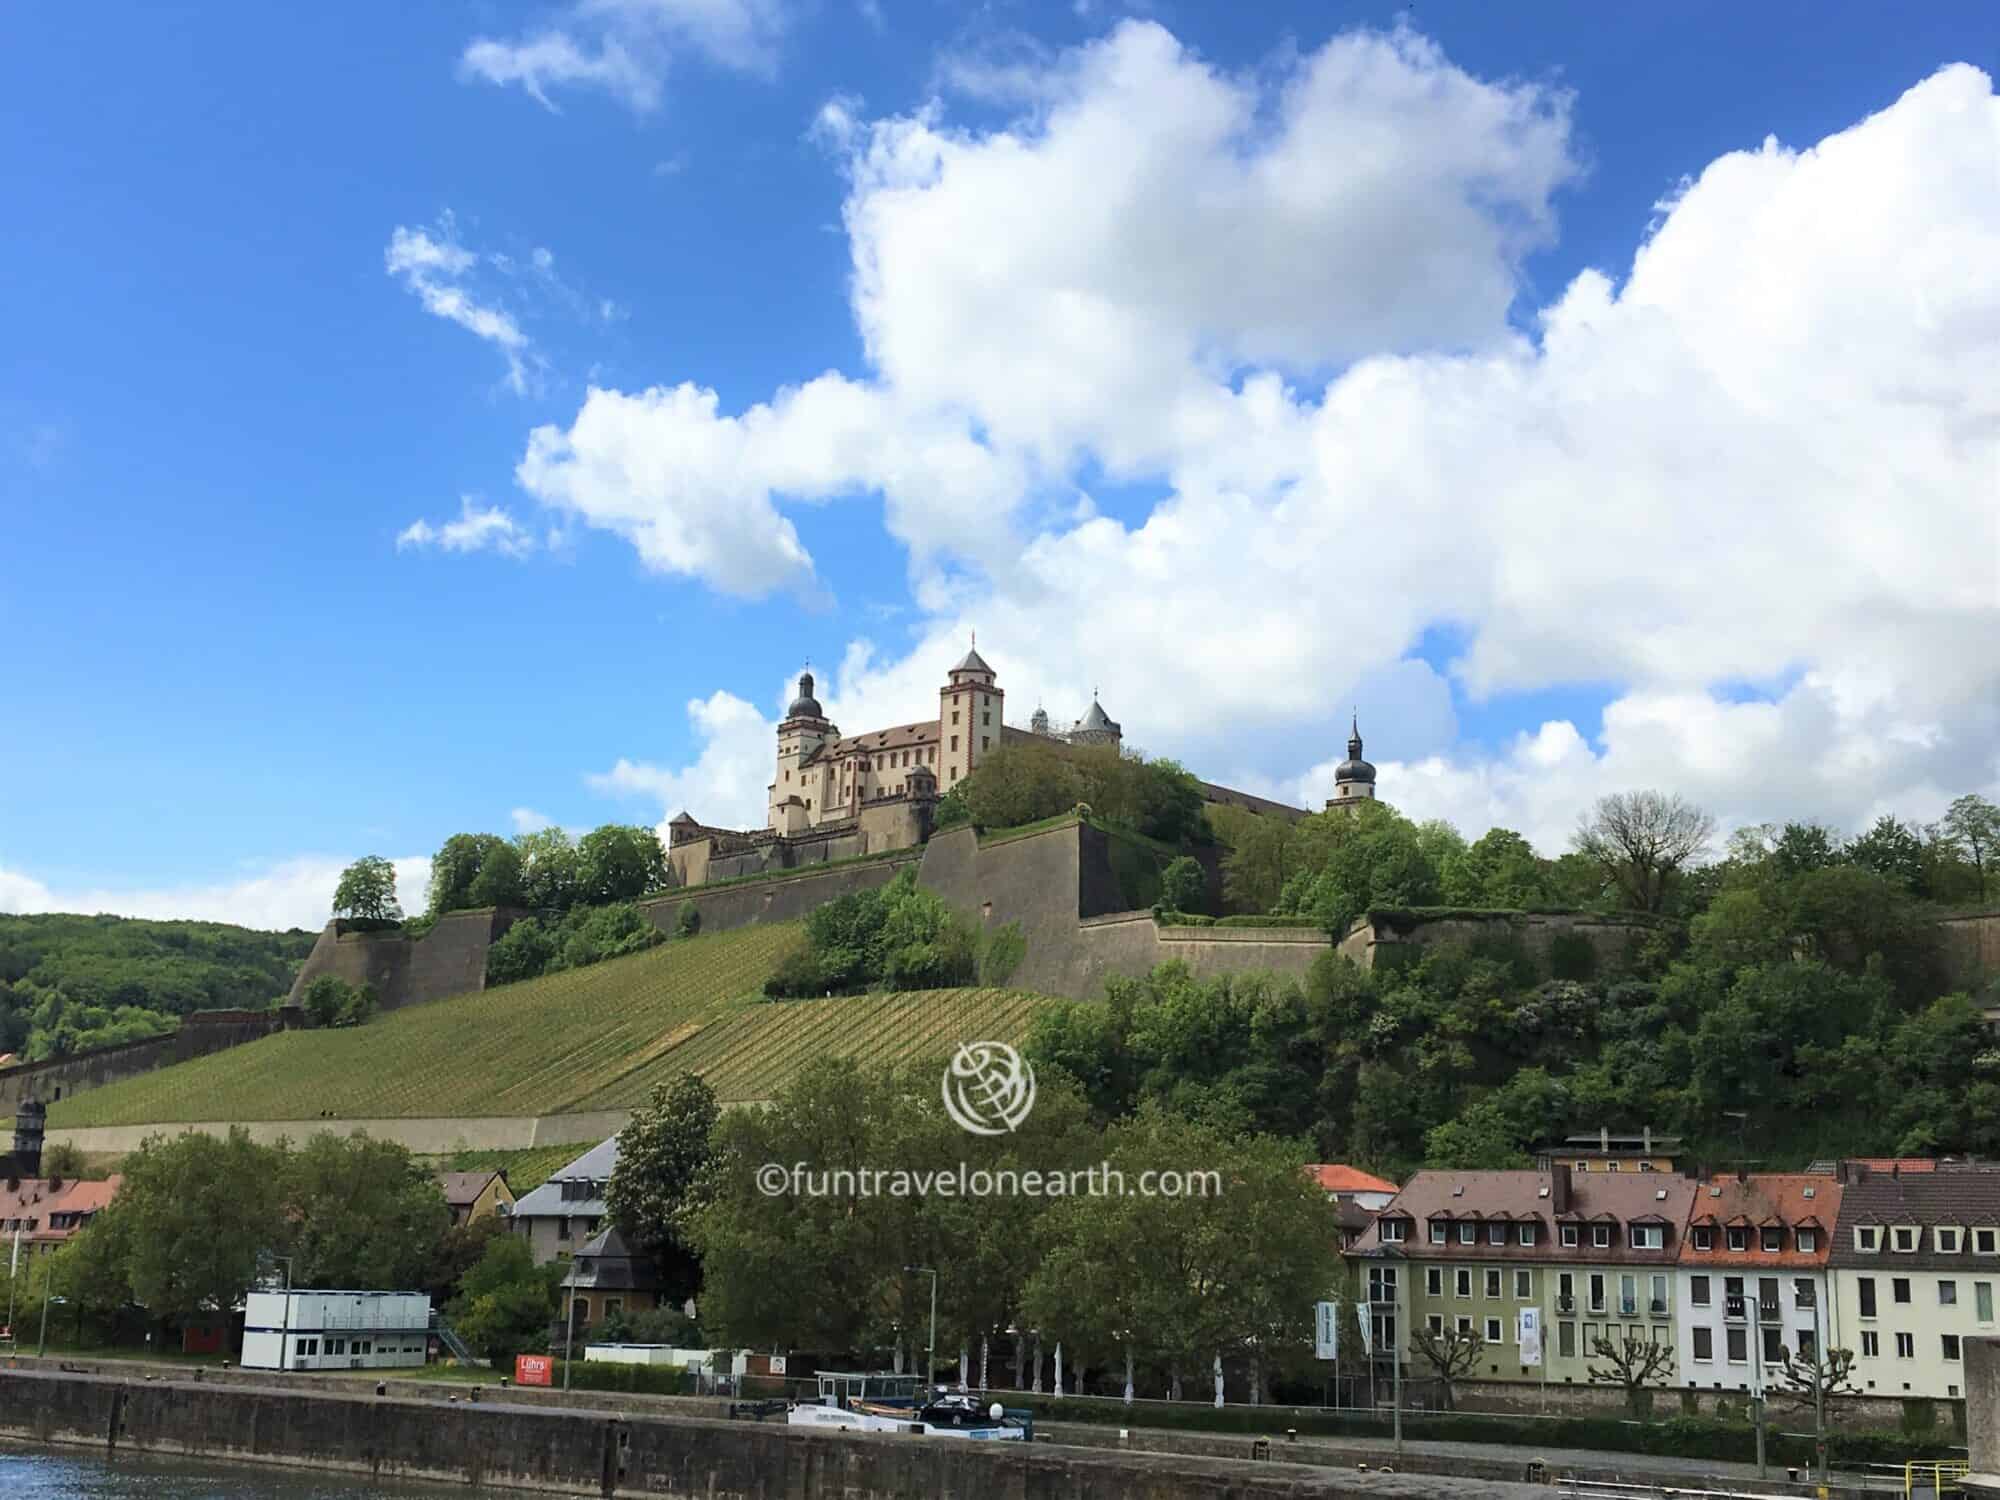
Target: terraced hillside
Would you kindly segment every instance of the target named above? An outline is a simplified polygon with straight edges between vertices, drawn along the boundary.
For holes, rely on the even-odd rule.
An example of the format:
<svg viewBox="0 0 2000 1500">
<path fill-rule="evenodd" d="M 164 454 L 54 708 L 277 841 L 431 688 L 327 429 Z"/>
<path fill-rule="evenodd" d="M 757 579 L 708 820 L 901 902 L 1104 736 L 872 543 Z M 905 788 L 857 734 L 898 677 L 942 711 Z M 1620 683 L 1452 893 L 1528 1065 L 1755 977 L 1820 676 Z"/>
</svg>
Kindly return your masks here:
<svg viewBox="0 0 2000 1500">
<path fill-rule="evenodd" d="M 869 1064 L 916 1062 L 949 1054 L 960 1042 L 989 1040 L 1021 1044 L 1038 1009 L 1053 1002 L 1043 995 L 1005 989 L 948 989 L 801 1001 L 760 1003 L 742 1008 L 694 1032 L 669 1053 L 661 1069 L 629 1074 L 580 1101 L 576 1107 L 589 1110 L 631 1108 L 642 1101 L 655 1076 L 686 1070 L 701 1072 L 724 1103 L 768 1099 L 807 1061 L 820 1056 L 850 1056 Z"/>
<path fill-rule="evenodd" d="M 50 1109 L 50 1128 L 227 1120 L 235 1121 L 544 1115 L 577 1109 L 585 1100 L 618 1088 L 638 1097 L 672 1069 L 666 1055 L 710 1024 L 752 1004 L 763 981 L 800 936 L 796 925 L 777 924 L 676 941 L 639 955 L 388 1013 L 363 1027 L 285 1033 L 61 1100 Z"/>
</svg>

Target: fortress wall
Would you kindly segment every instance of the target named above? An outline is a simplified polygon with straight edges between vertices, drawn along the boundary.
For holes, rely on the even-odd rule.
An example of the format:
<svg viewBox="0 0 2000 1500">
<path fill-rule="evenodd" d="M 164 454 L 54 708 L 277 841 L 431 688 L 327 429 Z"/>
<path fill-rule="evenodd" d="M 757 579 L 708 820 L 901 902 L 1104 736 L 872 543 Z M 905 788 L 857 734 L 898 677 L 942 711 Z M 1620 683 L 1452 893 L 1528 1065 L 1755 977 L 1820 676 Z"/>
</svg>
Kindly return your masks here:
<svg viewBox="0 0 2000 1500">
<path fill-rule="evenodd" d="M 327 923 L 294 981 L 288 1000 L 297 1005 L 310 982 L 328 973 L 356 986 L 366 983 L 374 988 L 381 1009 L 385 1011 L 484 988 L 487 948 L 523 913 L 501 907 L 445 913 L 425 935 L 413 940 L 398 931 L 351 931 L 339 918 Z"/>
<path fill-rule="evenodd" d="M 710 889 L 700 887 L 670 891 L 638 903 L 641 911 L 657 927 L 672 932 L 682 903 L 691 903 L 700 912 L 703 933 L 726 931 L 757 924 L 800 920 L 812 910 L 843 895 L 886 885 L 901 868 L 920 862 L 924 851 L 912 848 L 906 858 L 843 866 L 822 872 L 785 876 Z"/>
<path fill-rule="evenodd" d="M 72 1144 L 88 1156 L 123 1155 L 137 1149 L 149 1136 L 200 1133 L 221 1138 L 240 1126 L 259 1144 L 273 1144 L 282 1139 L 297 1145 L 322 1132 L 344 1137 L 359 1131 L 373 1139 L 399 1144 L 416 1154 L 441 1155 L 462 1150 L 520 1150 L 538 1146 L 578 1144 L 580 1150 L 621 1131 L 631 1115 L 626 1109 L 537 1116 L 322 1118 L 268 1121 L 216 1121 L 54 1128 L 47 1130 L 45 1145 Z"/>
<path fill-rule="evenodd" d="M 1940 946 L 1949 983 L 1955 987 L 1974 990 L 2000 976 L 2000 910 L 1945 917 L 1938 924 Z"/>
<path fill-rule="evenodd" d="M 1567 933 L 1581 936 L 1592 945 L 1600 972 L 1625 963 L 1632 948 L 1650 936 L 1654 928 L 1644 921 L 1585 913 L 1461 912 L 1426 917 L 1417 913 L 1373 913 L 1358 920 L 1338 945 L 1338 951 L 1364 968 L 1373 968 L 1394 950 L 1449 943 L 1470 945 L 1504 935 L 1512 935 L 1544 971 L 1549 967 L 1553 942 Z"/>
<path fill-rule="evenodd" d="M 29 1098 L 51 1103 L 84 1091 L 261 1038 L 297 1022 L 297 1011 L 220 1010 L 194 1013 L 183 1019 L 177 1032 L 97 1049 L 85 1053 L 0 1069 L 0 1119 L 11 1119 L 17 1105 Z"/>
</svg>

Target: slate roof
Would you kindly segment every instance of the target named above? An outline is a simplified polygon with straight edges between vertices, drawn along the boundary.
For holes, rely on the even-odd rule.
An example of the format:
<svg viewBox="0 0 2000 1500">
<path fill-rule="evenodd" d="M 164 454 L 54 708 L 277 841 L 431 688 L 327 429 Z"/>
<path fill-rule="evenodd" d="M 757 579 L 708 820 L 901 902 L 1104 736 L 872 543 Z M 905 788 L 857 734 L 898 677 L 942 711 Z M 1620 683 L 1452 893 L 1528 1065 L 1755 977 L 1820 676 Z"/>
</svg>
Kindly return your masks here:
<svg viewBox="0 0 2000 1500">
<path fill-rule="evenodd" d="M 1994 1229 L 1996 1249 L 2000 1249 L 2000 1169 L 1886 1174 L 1870 1172 L 1844 1186 L 1830 1262 L 1831 1266 L 1875 1270 L 1887 1275 L 1902 1270 L 1952 1271 L 2000 1270 L 2000 1254 L 1977 1254 L 1975 1229 Z M 1855 1249 L 1854 1229 L 1865 1224 L 1880 1227 L 1882 1250 L 1872 1253 Z M 1939 1252 L 1933 1229 L 1941 1227 L 1965 1229 L 1959 1253 Z M 1895 1226 L 1914 1226 L 1919 1229 L 1916 1251 L 1898 1252 L 1890 1248 Z"/>
<path fill-rule="evenodd" d="M 618 1159 L 618 1138 L 613 1136 L 595 1146 L 560 1169 L 539 1186 L 517 1199 L 512 1212 L 515 1219 L 538 1216 L 601 1217 L 608 1211 L 601 1196 L 585 1199 L 564 1199 L 561 1190 L 562 1181 L 582 1179 L 608 1183 Z"/>
<path fill-rule="evenodd" d="M 993 670 L 979 655 L 975 649 L 971 649 L 966 655 L 952 670 L 952 672 L 977 672 L 994 675 Z"/>
<path fill-rule="evenodd" d="M 1667 1264 L 1675 1261 L 1694 1196 L 1693 1182 L 1669 1173 L 1571 1173 L 1568 1207 L 1557 1212 L 1556 1173 L 1533 1170 L 1416 1173 L 1379 1214 L 1356 1248 L 1399 1253 L 1414 1259 L 1444 1258 L 1584 1264 Z M 1505 1244 L 1493 1245 L 1481 1233 L 1476 1244 L 1461 1245 L 1454 1230 L 1443 1245 L 1430 1245 L 1428 1223 L 1433 1220 L 1540 1224 L 1534 1245 L 1524 1246 L 1510 1233 Z M 1594 1246 L 1585 1232 L 1578 1247 L 1562 1247 L 1556 1227 L 1564 1223 L 1617 1225 L 1609 1246 Z M 1631 1248 L 1625 1226 L 1633 1223 L 1661 1223 L 1666 1229 L 1661 1250 Z M 1379 1236 L 1384 1222 L 1399 1217 L 1412 1220 L 1404 1242 L 1383 1242 Z"/>
<path fill-rule="evenodd" d="M 656 1292 L 661 1284 L 658 1272 L 651 1260 L 635 1251 L 613 1226 L 601 1232 L 577 1251 L 561 1285 L 578 1290 Z"/>
</svg>

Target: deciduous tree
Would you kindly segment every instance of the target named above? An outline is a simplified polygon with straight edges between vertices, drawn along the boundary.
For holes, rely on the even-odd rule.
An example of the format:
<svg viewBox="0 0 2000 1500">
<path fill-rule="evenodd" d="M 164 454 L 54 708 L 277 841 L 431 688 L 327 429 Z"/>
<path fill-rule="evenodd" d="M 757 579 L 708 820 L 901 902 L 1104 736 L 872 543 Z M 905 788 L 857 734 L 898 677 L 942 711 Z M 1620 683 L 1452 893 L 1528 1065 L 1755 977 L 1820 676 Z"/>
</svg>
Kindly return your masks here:
<svg viewBox="0 0 2000 1500">
<path fill-rule="evenodd" d="M 1474 1329 L 1448 1326 L 1436 1331 L 1426 1328 L 1412 1329 L 1412 1345 L 1433 1369 L 1440 1384 L 1443 1407 L 1448 1410 L 1453 1407 L 1456 1382 L 1469 1377 L 1476 1369 L 1486 1344 L 1483 1336 Z"/>
<path fill-rule="evenodd" d="M 1591 1355 L 1597 1362 L 1587 1366 L 1589 1379 L 1594 1383 L 1623 1386 L 1625 1392 L 1628 1411 L 1633 1418 L 1643 1418 L 1650 1413 L 1651 1388 L 1665 1383 L 1673 1371 L 1675 1356 L 1671 1345 L 1625 1336 L 1614 1340 L 1598 1338 L 1592 1347 Z"/>
<path fill-rule="evenodd" d="M 371 1139 L 360 1132 L 346 1138 L 322 1131 L 285 1160 L 285 1204 L 294 1284 L 305 1287 L 399 1288 L 417 1284 L 433 1258 L 437 1244 L 450 1224 L 450 1212 L 432 1175 L 399 1144 Z"/>
<path fill-rule="evenodd" d="M 232 1307 L 254 1283 L 259 1260 L 285 1240 L 283 1155 L 280 1151 L 255 1144 L 244 1129 L 234 1126 L 223 1139 L 198 1132 L 149 1138 L 124 1162 L 121 1188 L 112 1209 L 125 1253 L 126 1275 L 132 1297 L 161 1318 L 187 1318 Z"/>
<path fill-rule="evenodd" d="M 1669 882 L 1707 847 L 1716 826 L 1711 815 L 1676 795 L 1650 791 L 1613 794 L 1599 799 L 1593 811 L 1582 818 L 1573 839 L 1577 851 L 1593 859 L 1632 909 L 1656 914 L 1665 908 Z"/>
<path fill-rule="evenodd" d="M 682 1072 L 669 1082 L 656 1083 L 648 1099 L 619 1134 L 619 1153 L 605 1198 L 610 1216 L 632 1245 L 659 1260 L 676 1302 L 694 1290 L 698 1276 L 686 1229 L 699 1208 L 714 1149 L 712 1137 L 720 1115 L 715 1093 L 698 1073 Z"/>
<path fill-rule="evenodd" d="M 370 855 L 357 860 L 343 871 L 334 893 L 333 912 L 335 916 L 377 921 L 400 921 L 403 915 L 396 896 L 396 877 L 392 862 L 380 856 Z"/>
<path fill-rule="evenodd" d="M 1940 822 L 1940 828 L 1946 838 L 1973 866 L 1977 873 L 1979 896 L 1983 901 L 1989 890 L 1989 878 L 1996 852 L 2000 847 L 2000 807 L 1977 794 L 1969 794 L 1953 800 Z"/>
</svg>

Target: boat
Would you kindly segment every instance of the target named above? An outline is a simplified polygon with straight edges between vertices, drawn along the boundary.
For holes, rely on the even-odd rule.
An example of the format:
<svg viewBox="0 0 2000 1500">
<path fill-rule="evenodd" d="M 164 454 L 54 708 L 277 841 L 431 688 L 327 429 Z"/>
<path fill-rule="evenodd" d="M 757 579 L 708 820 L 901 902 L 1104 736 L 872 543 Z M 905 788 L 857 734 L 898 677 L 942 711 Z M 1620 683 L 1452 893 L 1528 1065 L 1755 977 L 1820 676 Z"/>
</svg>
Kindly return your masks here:
<svg viewBox="0 0 2000 1500">
<path fill-rule="evenodd" d="M 794 1403 L 787 1412 L 787 1424 L 833 1430 L 898 1433 L 992 1441 L 1027 1441 L 1033 1428 L 1029 1412 L 1010 1412 L 997 1402 L 985 1407 L 973 1396 L 939 1388 L 919 1401 L 915 1377 L 875 1372 L 866 1373 L 825 1371 L 818 1374 L 819 1398 Z"/>
</svg>

